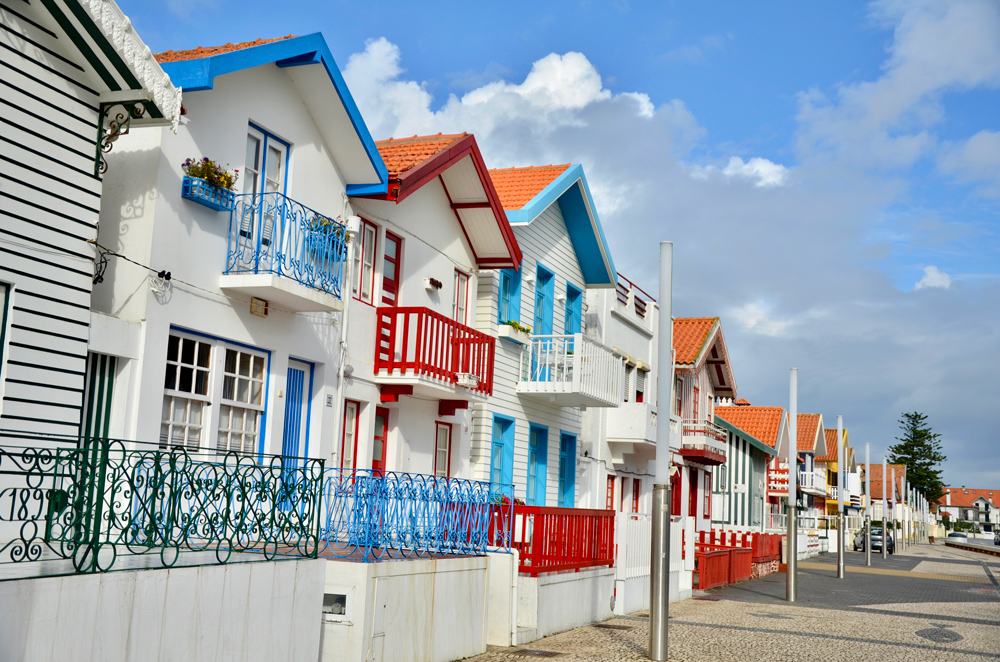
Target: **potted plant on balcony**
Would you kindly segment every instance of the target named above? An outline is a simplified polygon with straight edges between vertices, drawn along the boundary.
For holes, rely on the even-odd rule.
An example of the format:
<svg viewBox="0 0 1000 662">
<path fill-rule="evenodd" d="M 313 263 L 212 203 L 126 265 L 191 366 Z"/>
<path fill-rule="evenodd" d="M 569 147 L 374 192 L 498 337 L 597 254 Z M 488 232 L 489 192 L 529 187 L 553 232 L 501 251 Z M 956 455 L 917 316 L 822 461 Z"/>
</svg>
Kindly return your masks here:
<svg viewBox="0 0 1000 662">
<path fill-rule="evenodd" d="M 182 182 L 182 197 L 198 203 L 217 211 L 231 211 L 235 204 L 235 193 L 233 189 L 239 177 L 238 170 L 229 171 L 207 157 L 200 159 L 187 159 L 181 164 L 185 175 Z"/>
<path fill-rule="evenodd" d="M 524 345 L 528 343 L 530 339 L 529 336 L 531 332 L 530 327 L 525 326 L 514 320 L 510 320 L 500 324 L 498 328 L 498 338 L 505 339 L 515 343 Z"/>
<path fill-rule="evenodd" d="M 321 264 L 329 264 L 334 261 L 338 252 L 343 249 L 346 231 L 345 225 L 338 219 L 316 214 L 305 225 L 305 245 L 308 252 Z"/>
</svg>

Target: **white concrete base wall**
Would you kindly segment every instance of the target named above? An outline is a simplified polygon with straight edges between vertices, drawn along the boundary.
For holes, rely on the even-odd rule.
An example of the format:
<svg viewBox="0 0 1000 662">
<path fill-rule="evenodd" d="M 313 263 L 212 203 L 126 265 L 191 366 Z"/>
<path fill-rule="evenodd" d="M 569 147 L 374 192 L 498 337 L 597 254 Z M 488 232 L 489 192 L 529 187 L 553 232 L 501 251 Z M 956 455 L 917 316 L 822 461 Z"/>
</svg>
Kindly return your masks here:
<svg viewBox="0 0 1000 662">
<path fill-rule="evenodd" d="M 514 643 L 518 645 L 589 624 L 601 622 L 612 617 L 611 598 L 613 593 L 615 572 L 613 568 L 599 568 L 537 577 L 519 576 L 517 592 L 517 634 Z"/>
<path fill-rule="evenodd" d="M 650 603 L 650 575 L 615 580 L 615 600 L 614 615 L 626 615 L 640 611 L 648 610 Z"/>
<path fill-rule="evenodd" d="M 487 641 L 488 645 L 509 647 L 514 645 L 517 631 L 518 579 L 519 554 L 515 549 L 510 553 L 488 553 L 489 596 L 488 603 Z"/>
<path fill-rule="evenodd" d="M 479 654 L 486 651 L 487 557 L 409 560 L 366 563 L 343 561 L 326 561 L 325 593 L 347 595 L 346 610 L 344 616 L 324 615 L 322 650 L 322 660 L 332 662 L 447 662 Z"/>
<path fill-rule="evenodd" d="M 313 662 L 319 657 L 320 647 L 324 560 L 262 562 L 40 578 L 0 582 L 0 660 L 34 661 L 71 660 L 82 662 L 155 661 L 212 662 L 225 659 L 248 661 L 296 660 Z"/>
</svg>

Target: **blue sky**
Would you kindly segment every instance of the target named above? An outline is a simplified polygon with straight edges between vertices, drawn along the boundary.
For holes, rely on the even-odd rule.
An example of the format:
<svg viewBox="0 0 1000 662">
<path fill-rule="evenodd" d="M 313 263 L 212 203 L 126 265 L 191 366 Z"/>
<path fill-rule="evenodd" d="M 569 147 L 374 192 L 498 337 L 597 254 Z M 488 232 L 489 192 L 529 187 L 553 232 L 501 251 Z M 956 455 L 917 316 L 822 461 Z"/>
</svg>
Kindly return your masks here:
<svg viewBox="0 0 1000 662">
<path fill-rule="evenodd" d="M 649 289 L 655 284 L 655 241 L 635 242 L 634 236 L 676 241 L 675 315 L 721 315 L 741 393 L 757 404 L 785 404 L 788 366 L 799 366 L 802 410 L 844 415 L 853 443 L 871 442 L 876 459 L 892 440 L 901 411 L 922 410 L 945 439 L 949 483 L 1000 486 L 1000 451 L 995 383 L 1000 357 L 1000 9 L 994 0 L 763 3 L 507 2 L 501 8 L 478 3 L 286 2 L 276 14 L 273 2 L 119 1 L 153 51 L 322 31 L 375 137 L 465 130 L 475 133 L 490 167 L 576 161 L 584 164 L 619 270 Z"/>
</svg>

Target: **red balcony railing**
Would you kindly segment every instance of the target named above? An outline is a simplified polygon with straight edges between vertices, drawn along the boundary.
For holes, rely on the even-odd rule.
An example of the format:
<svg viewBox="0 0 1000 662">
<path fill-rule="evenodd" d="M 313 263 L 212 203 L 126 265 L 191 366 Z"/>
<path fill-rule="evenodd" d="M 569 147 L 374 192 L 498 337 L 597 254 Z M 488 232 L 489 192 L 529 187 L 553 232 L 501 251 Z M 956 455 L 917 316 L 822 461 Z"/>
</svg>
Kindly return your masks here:
<svg viewBox="0 0 1000 662">
<path fill-rule="evenodd" d="M 618 301 L 624 306 L 628 306 L 630 294 L 634 301 L 634 309 L 637 316 L 645 319 L 647 306 L 647 302 L 655 302 L 655 299 L 632 282 L 620 274 L 617 274 L 617 279 L 616 288 Z"/>
<path fill-rule="evenodd" d="M 607 566 L 612 568 L 615 563 L 615 549 L 614 536 L 615 512 L 611 510 L 597 510 L 516 505 L 514 509 L 513 541 L 511 546 L 519 551 L 519 572 L 537 576 L 542 573 Z"/>
<path fill-rule="evenodd" d="M 454 384 L 461 384 L 486 395 L 492 394 L 495 339 L 438 313 L 422 307 L 378 307 L 378 335 L 375 356 L 375 374 L 424 376 Z"/>
</svg>

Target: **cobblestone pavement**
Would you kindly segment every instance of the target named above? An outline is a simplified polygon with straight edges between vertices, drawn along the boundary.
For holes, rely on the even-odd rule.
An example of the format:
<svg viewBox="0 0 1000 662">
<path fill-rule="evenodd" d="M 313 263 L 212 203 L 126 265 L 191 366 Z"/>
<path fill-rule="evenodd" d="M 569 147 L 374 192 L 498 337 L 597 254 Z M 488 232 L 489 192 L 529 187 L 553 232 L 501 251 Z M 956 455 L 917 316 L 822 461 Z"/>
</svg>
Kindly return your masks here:
<svg viewBox="0 0 1000 662">
<path fill-rule="evenodd" d="M 828 554 L 799 563 L 797 603 L 785 603 L 785 574 L 780 573 L 758 580 L 697 593 L 695 598 L 670 606 L 669 644 L 670 660 L 685 662 L 755 660 L 774 662 L 909 660 L 934 661 L 1000 660 L 1000 563 L 998 559 L 973 552 L 922 543 L 885 559 L 873 554 L 871 568 L 864 566 L 864 554 L 847 552 L 845 580 L 836 579 L 836 554 Z M 648 617 L 642 613 L 605 622 L 631 629 L 609 629 L 587 626 L 514 648 L 491 648 L 484 654 L 470 659 L 475 662 L 509 662 L 539 658 L 523 651 L 553 651 L 564 659 L 602 661 L 647 659 Z"/>
</svg>

